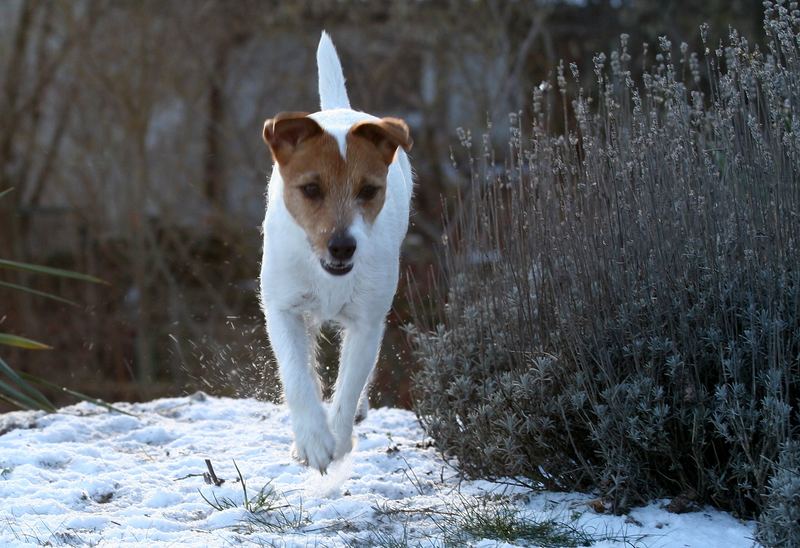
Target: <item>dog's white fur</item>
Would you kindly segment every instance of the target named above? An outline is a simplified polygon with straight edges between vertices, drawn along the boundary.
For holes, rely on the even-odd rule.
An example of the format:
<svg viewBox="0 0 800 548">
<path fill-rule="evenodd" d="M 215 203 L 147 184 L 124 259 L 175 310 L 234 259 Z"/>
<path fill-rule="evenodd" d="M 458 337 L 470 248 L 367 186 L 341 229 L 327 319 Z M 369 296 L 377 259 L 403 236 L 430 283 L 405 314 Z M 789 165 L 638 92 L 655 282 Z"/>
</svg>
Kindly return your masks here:
<svg viewBox="0 0 800 548">
<path fill-rule="evenodd" d="M 288 211 L 283 199 L 284 183 L 276 163 L 269 184 L 264 230 L 264 243 L 261 273 L 261 296 L 270 342 L 277 360 L 285 398 L 291 413 L 295 438 L 295 454 L 298 459 L 323 472 L 331 462 L 352 450 L 352 431 L 356 413 L 366 416 L 368 381 L 378 356 L 385 320 L 397 288 L 400 246 L 407 230 L 412 187 L 412 171 L 406 152 L 399 148 L 388 170 L 386 200 L 371 226 L 358 215 L 349 230 L 358 243 L 353 270 L 345 276 L 334 276 L 324 271 L 303 230 Z M 323 31 L 318 50 L 319 90 L 322 110 L 309 116 L 336 139 L 344 158 L 347 133 L 356 122 L 378 119 L 368 114 L 350 109 L 340 62 L 330 38 Z M 321 401 L 321 389 L 315 362 L 316 339 L 321 325 L 331 320 L 343 329 L 339 371 L 328 415 Z"/>
</svg>

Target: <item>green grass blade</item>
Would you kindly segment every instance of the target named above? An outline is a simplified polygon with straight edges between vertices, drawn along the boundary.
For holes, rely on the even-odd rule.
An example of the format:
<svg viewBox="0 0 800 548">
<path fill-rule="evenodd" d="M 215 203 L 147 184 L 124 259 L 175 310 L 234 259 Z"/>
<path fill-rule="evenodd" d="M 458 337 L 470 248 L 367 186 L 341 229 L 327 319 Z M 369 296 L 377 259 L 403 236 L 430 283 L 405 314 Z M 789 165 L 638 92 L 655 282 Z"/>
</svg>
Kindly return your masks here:
<svg viewBox="0 0 800 548">
<path fill-rule="evenodd" d="M 20 402 L 1 392 L 0 393 L 0 401 L 4 401 L 12 406 L 20 409 L 24 409 L 33 410 L 28 406 Z"/>
<path fill-rule="evenodd" d="M 137 416 L 133 414 L 120 409 L 104 401 L 87 395 L 82 393 L 50 382 L 28 373 L 21 372 L 20 375 L 25 379 L 43 386 L 61 391 L 79 399 L 107 409 L 114 412 L 134 417 Z"/>
<path fill-rule="evenodd" d="M 0 358 L 0 372 L 4 374 L 8 377 L 22 390 L 27 393 L 27 395 L 39 402 L 37 407 L 51 411 L 56 411 L 55 407 L 49 399 L 37 389 L 29 383 L 24 380 L 21 375 L 8 365 L 5 361 Z"/>
<path fill-rule="evenodd" d="M 204 495 L 200 489 L 197 489 L 198 492 L 207 504 L 208 504 L 213 508 L 218 511 L 222 511 L 224 509 L 223 508 L 216 499 L 216 497 L 214 494 L 215 502 L 213 503 Z"/>
<path fill-rule="evenodd" d="M 51 267 L 0 259 L 0 268 L 6 268 L 67 278 L 88 282 L 109 285 L 106 281 L 92 276 L 72 271 Z"/>
<path fill-rule="evenodd" d="M 23 337 L 18 336 L 5 333 L 0 333 L 0 344 L 3 345 L 26 349 L 33 350 L 47 350 L 52 349 L 52 347 L 40 342 Z"/>
<path fill-rule="evenodd" d="M 246 487 L 246 483 L 238 466 L 233 459 L 233 463 L 236 470 L 242 486 L 243 492 L 243 506 L 250 512 L 250 507 Z"/>
<path fill-rule="evenodd" d="M 0 394 L 2 394 L 9 398 L 13 399 L 22 404 L 26 409 L 46 410 L 50 411 L 52 409 L 46 409 L 41 403 L 26 395 L 9 384 L 4 381 L 0 380 Z"/>
<path fill-rule="evenodd" d="M 47 298 L 73 306 L 78 306 L 77 303 L 50 293 L 37 290 L 24 286 L 8 282 L 0 281 L 0 287 L 4 287 L 29 293 L 35 295 Z"/>
<path fill-rule="evenodd" d="M 11 187 L 5 190 L 1 191 L 0 192 L 0 199 L 14 190 L 14 187 Z"/>
</svg>

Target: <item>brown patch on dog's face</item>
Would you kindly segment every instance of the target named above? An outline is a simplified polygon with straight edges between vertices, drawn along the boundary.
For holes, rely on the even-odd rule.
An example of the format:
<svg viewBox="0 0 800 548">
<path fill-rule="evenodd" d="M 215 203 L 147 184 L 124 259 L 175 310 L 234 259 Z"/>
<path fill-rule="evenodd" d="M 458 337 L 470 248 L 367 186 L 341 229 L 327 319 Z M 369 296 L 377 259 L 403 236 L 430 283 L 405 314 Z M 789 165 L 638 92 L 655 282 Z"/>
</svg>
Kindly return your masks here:
<svg viewBox="0 0 800 548">
<path fill-rule="evenodd" d="M 357 215 L 361 215 L 366 223 L 372 225 L 385 203 L 388 167 L 398 146 L 410 149 L 411 143 L 406 124 L 398 119 L 386 119 L 375 122 L 362 122 L 353 126 L 346 138 L 346 161 L 341 155 L 337 141 L 304 113 L 282 113 L 265 123 L 264 138 L 270 147 L 284 182 L 283 202 L 295 220 L 304 230 L 313 248 L 321 259 L 329 259 L 328 246 L 333 235 L 347 232 Z"/>
<path fill-rule="evenodd" d="M 348 145 L 352 136 L 360 137 L 372 143 L 378 151 L 387 167 L 393 161 L 398 147 L 402 147 L 406 152 L 410 151 L 413 144 L 408 126 L 402 119 L 387 117 L 376 121 L 366 121 L 355 124 L 351 129 L 348 136 Z"/>
</svg>

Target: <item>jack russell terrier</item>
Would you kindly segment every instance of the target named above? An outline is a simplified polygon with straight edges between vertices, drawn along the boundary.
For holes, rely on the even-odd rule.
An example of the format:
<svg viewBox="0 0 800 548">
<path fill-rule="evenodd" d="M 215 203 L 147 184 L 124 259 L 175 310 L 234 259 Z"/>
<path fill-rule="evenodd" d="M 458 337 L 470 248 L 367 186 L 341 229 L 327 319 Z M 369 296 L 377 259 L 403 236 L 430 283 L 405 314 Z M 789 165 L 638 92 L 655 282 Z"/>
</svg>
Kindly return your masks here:
<svg viewBox="0 0 800 548">
<path fill-rule="evenodd" d="M 400 246 L 406 234 L 413 187 L 411 167 L 406 153 L 413 145 L 406 122 L 396 118 L 379 118 L 350 108 L 341 64 L 329 36 L 323 31 L 317 53 L 321 110 L 315 113 L 285 112 L 265 121 L 263 135 L 275 162 L 268 189 L 260 283 L 262 307 L 270 343 L 277 361 L 286 403 L 290 411 L 294 435 L 294 457 L 324 474 L 329 464 L 351 452 L 353 424 L 367 416 L 369 379 L 378 357 L 385 323 L 398 283 Z M 328 413 L 322 403 L 322 392 L 316 368 L 316 341 L 322 323 L 333 322 L 342 329 L 339 371 Z"/>
</svg>

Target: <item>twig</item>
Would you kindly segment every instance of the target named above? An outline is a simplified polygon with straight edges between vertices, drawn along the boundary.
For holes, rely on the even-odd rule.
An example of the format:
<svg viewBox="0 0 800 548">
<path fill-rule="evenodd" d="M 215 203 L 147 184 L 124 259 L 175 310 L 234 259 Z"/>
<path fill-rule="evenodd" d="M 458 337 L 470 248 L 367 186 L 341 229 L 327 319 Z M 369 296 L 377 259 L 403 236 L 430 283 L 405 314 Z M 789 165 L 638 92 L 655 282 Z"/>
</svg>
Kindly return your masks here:
<svg viewBox="0 0 800 548">
<path fill-rule="evenodd" d="M 208 484 L 212 484 L 212 483 L 216 486 L 220 486 L 226 481 L 217 477 L 212 466 L 210 459 L 205 459 L 205 462 L 209 472 L 203 474 L 204 479 Z"/>
<path fill-rule="evenodd" d="M 196 473 L 194 474 L 188 474 L 184 476 L 173 479 L 173 481 L 179 481 L 194 477 L 204 477 L 204 479 L 207 475 L 207 473 Z"/>
</svg>

